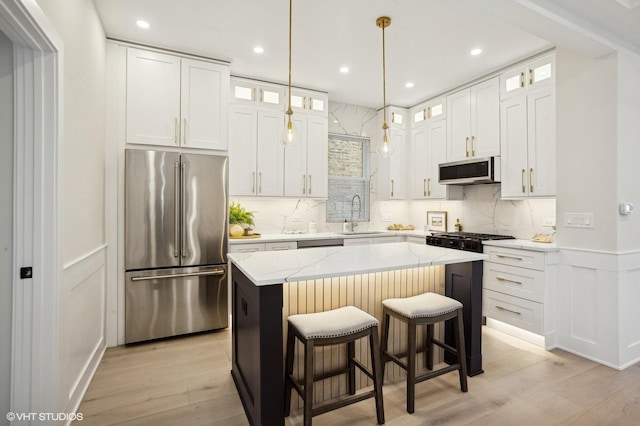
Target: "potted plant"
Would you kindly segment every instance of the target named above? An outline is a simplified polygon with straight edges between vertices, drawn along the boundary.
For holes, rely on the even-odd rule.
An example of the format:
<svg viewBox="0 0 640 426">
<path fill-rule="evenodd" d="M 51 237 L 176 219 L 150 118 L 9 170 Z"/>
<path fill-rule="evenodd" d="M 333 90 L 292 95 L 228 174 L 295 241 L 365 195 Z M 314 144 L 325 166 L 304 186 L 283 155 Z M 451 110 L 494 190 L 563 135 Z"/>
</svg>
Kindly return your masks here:
<svg viewBox="0 0 640 426">
<path fill-rule="evenodd" d="M 230 236 L 237 237 L 244 235 L 252 235 L 253 233 L 254 221 L 253 212 L 247 211 L 238 203 L 234 203 L 232 202 L 229 208 L 229 222 L 230 226 L 229 231 Z"/>
</svg>

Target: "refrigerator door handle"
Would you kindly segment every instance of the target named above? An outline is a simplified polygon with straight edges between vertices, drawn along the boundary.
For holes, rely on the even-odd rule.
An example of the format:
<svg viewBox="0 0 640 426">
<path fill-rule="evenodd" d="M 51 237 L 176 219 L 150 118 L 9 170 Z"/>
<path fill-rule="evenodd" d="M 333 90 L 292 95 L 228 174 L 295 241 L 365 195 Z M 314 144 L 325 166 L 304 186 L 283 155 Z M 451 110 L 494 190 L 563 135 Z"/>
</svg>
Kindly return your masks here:
<svg viewBox="0 0 640 426">
<path fill-rule="evenodd" d="M 179 194 L 180 190 L 179 187 L 180 177 L 179 173 L 180 163 L 175 161 L 174 166 L 174 230 L 174 257 L 179 257 L 179 228 L 180 226 L 179 221 L 180 217 L 179 212 L 179 205 L 180 201 Z"/>
<path fill-rule="evenodd" d="M 132 277 L 130 281 L 142 281 L 158 279 L 181 278 L 183 277 L 200 276 L 223 275 L 225 272 L 224 268 L 219 270 L 216 270 L 199 272 L 180 274 L 170 274 L 162 275 L 146 276 Z"/>
<path fill-rule="evenodd" d="M 181 218 L 182 228 L 182 241 L 181 248 L 182 258 L 187 257 L 188 253 L 187 249 L 187 245 L 186 224 L 187 220 L 186 215 L 186 204 L 185 200 L 186 188 L 186 175 L 187 163 L 182 161 L 181 192 L 182 192 L 181 196 L 182 212 Z"/>
</svg>

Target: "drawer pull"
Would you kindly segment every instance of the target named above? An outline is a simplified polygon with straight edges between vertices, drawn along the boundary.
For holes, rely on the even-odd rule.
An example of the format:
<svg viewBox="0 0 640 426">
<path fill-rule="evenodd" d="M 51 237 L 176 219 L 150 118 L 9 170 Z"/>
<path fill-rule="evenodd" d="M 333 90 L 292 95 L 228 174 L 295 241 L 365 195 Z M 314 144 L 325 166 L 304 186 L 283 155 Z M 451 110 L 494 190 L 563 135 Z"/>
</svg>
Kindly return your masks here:
<svg viewBox="0 0 640 426">
<path fill-rule="evenodd" d="M 524 259 L 521 257 L 516 256 L 501 254 L 496 254 L 496 256 L 500 258 L 504 258 L 518 260 L 522 261 Z"/>
<path fill-rule="evenodd" d="M 520 285 L 522 285 L 522 282 L 517 281 L 501 277 L 497 276 L 496 279 L 500 281 L 508 282 L 513 283 Z"/>
<path fill-rule="evenodd" d="M 521 313 L 516 311 L 511 310 L 500 306 L 496 305 L 496 309 L 498 310 L 507 312 L 519 315 L 521 315 Z"/>
</svg>

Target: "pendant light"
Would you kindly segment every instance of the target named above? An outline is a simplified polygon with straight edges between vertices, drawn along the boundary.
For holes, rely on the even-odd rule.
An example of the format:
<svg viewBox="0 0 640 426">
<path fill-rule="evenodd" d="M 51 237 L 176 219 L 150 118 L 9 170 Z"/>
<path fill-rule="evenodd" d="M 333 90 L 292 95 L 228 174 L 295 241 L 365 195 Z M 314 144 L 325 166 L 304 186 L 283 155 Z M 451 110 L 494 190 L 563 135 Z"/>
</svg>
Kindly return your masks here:
<svg viewBox="0 0 640 426">
<path fill-rule="evenodd" d="M 387 158 L 393 154 L 393 148 L 388 141 L 388 131 L 389 127 L 387 123 L 386 102 L 386 75 L 385 40 L 385 30 L 391 23 L 391 18 L 385 16 L 377 18 L 376 26 L 382 29 L 382 48 L 383 92 L 383 108 L 382 141 L 377 150 L 378 155 L 384 158 Z"/>
<path fill-rule="evenodd" d="M 289 53 L 288 72 L 288 107 L 285 113 L 286 117 L 286 121 L 282 139 L 282 144 L 286 147 L 298 143 L 299 133 L 292 120 L 293 111 L 291 107 L 291 86 L 292 52 L 292 0 L 289 0 L 289 48 L 288 55 Z"/>
</svg>

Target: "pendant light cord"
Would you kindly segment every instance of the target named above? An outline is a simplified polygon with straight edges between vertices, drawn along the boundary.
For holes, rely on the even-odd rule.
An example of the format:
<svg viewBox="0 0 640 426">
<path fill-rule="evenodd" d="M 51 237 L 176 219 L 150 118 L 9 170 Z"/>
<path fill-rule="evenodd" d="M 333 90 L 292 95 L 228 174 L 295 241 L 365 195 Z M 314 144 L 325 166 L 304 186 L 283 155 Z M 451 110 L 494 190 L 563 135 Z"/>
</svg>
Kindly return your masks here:
<svg viewBox="0 0 640 426">
<path fill-rule="evenodd" d="M 386 112 L 386 71 L 385 48 L 385 26 L 383 23 L 382 28 L 382 51 L 383 79 L 383 123 L 387 124 L 386 123 L 386 117 L 387 119 Z"/>
<path fill-rule="evenodd" d="M 291 103 L 291 92 L 292 58 L 292 1 L 294 0 L 290 0 L 289 21 L 289 47 L 288 78 L 288 106 L 287 113 L 289 117 L 289 122 L 292 114 Z"/>
</svg>

